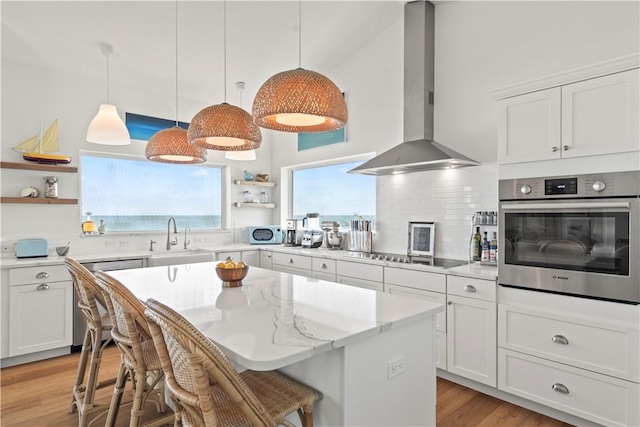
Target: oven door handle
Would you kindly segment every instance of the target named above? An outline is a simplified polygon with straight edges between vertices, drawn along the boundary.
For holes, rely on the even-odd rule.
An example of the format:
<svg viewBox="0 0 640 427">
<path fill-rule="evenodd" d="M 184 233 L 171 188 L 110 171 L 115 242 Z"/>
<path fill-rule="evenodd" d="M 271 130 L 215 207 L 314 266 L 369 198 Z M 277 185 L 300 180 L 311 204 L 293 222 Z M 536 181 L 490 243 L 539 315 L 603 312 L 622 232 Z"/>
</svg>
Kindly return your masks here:
<svg viewBox="0 0 640 427">
<path fill-rule="evenodd" d="M 572 209 L 582 209 L 605 208 L 623 209 L 630 210 L 630 202 L 612 201 L 610 202 L 574 202 L 552 203 L 503 203 L 501 206 L 502 210 L 549 210 Z"/>
</svg>

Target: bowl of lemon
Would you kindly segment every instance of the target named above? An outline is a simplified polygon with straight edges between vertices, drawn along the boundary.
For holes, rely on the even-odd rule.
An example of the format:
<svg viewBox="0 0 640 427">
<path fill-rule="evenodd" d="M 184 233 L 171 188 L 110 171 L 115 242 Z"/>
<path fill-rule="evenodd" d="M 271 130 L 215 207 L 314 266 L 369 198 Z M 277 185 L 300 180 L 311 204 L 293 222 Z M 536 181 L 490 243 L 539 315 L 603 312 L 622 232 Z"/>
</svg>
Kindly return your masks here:
<svg viewBox="0 0 640 427">
<path fill-rule="evenodd" d="M 225 262 L 219 262 L 216 266 L 216 273 L 222 281 L 222 287 L 237 287 L 242 286 L 242 281 L 246 276 L 250 267 L 242 261 L 236 262 L 228 258 Z"/>
</svg>

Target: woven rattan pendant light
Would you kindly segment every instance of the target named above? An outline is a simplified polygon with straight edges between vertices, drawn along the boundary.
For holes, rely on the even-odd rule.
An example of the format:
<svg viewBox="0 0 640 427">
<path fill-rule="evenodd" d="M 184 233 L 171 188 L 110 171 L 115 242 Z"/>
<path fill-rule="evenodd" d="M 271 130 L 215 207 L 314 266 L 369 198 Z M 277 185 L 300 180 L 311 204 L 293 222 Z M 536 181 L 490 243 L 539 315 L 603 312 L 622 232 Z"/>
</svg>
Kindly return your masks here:
<svg viewBox="0 0 640 427">
<path fill-rule="evenodd" d="M 196 114 L 190 123 L 187 136 L 189 143 L 212 150 L 229 151 L 238 151 L 251 150 L 260 147 L 262 139 L 260 130 L 253 121 L 252 116 L 241 108 L 226 103 L 226 0 L 224 6 L 224 94 L 225 102 L 205 108 Z"/>
<path fill-rule="evenodd" d="M 232 149 L 225 151 L 225 158 L 230 160 L 245 161 L 251 161 L 256 159 L 256 149 L 248 149 L 243 146 L 237 146 Z M 236 87 L 240 93 L 240 108 L 243 108 L 242 97 L 242 93 L 245 87 L 245 82 L 236 82 Z"/>
<path fill-rule="evenodd" d="M 175 72 L 176 82 L 175 86 L 176 106 L 176 126 L 161 130 L 155 133 L 149 140 L 145 148 L 145 157 L 151 161 L 167 163 L 188 164 L 194 164 L 206 162 L 207 156 L 207 150 L 188 143 L 187 132 L 188 131 L 178 126 L 178 23 L 178 3 L 176 0 L 175 5 L 176 10 L 175 13 L 175 53 L 176 57 L 175 64 Z"/>
<path fill-rule="evenodd" d="M 100 105 L 98 112 L 89 125 L 86 136 L 87 141 L 93 143 L 107 145 L 127 145 L 131 143 L 130 135 L 126 126 L 118 114 L 116 106 L 109 103 L 109 57 L 113 52 L 113 47 L 109 44 L 101 44 L 101 53 L 107 58 L 107 102 Z"/>
<path fill-rule="evenodd" d="M 348 119 L 348 114 L 345 100 L 341 92 L 333 82 L 322 74 L 301 68 L 301 1 L 299 1 L 299 68 L 278 73 L 267 80 L 258 91 L 253 103 L 252 112 L 255 121 L 258 126 L 279 131 L 304 133 L 323 132 L 338 129 L 344 127 Z"/>
</svg>

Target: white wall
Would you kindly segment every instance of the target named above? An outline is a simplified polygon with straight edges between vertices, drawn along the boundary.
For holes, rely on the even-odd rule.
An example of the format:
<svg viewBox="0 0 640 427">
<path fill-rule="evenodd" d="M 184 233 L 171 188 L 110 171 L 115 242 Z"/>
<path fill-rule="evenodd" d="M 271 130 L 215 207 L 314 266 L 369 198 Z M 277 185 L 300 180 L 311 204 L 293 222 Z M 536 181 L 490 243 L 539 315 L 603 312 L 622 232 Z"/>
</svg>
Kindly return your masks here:
<svg viewBox="0 0 640 427">
<path fill-rule="evenodd" d="M 88 124 L 97 112 L 99 104 L 105 101 L 106 87 L 104 76 L 88 79 L 81 76 L 3 60 L 2 65 L 2 140 L 0 153 L 3 161 L 22 162 L 21 156 L 10 148 L 39 132 L 41 126 L 45 129 L 57 117 L 58 122 L 60 153 L 72 156 L 72 166 L 79 166 L 79 151 L 84 150 L 129 154 L 144 157 L 145 143 L 135 141 L 129 146 L 114 147 L 87 143 L 85 137 Z M 1 204 L 1 234 L 3 242 L 28 237 L 44 237 L 50 240 L 50 246 L 71 241 L 73 248 L 87 252 L 106 252 L 104 238 L 80 238 L 80 225 L 83 219 L 80 205 L 45 205 Z M 137 88 L 118 86 L 111 83 L 109 100 L 116 105 L 121 116 L 129 112 L 171 119 L 175 118 L 175 95 L 144 92 Z M 243 170 L 247 169 L 254 173 L 270 173 L 270 150 L 267 136 L 258 151 L 258 160 L 250 162 L 225 161 L 223 153 L 208 151 L 208 163 L 230 165 L 232 179 L 243 179 Z M 2 196 L 19 196 L 21 188 L 32 185 L 43 191 L 44 185 L 43 177 L 52 173 L 2 169 L 1 192 Z M 251 224 L 270 223 L 272 216 L 267 209 L 250 209 L 230 208 L 231 216 L 230 225 L 242 229 L 236 233 L 237 240 L 246 241 L 246 227 Z M 59 198 L 80 198 L 80 174 L 57 173 L 59 180 Z M 151 238 L 162 243 L 164 234 L 145 234 L 139 235 L 124 235 L 131 243 L 127 250 L 147 250 Z M 201 109 L 207 106 L 191 100 L 180 99 L 180 120 L 188 122 Z M 232 241 L 233 232 L 210 233 L 210 242 Z M 239 201 L 243 188 L 231 185 L 229 190 L 231 201 Z M 177 224 L 182 231 L 189 224 Z M 99 218 L 99 212 L 93 212 Z M 183 242 L 180 237 L 180 249 Z"/>
</svg>

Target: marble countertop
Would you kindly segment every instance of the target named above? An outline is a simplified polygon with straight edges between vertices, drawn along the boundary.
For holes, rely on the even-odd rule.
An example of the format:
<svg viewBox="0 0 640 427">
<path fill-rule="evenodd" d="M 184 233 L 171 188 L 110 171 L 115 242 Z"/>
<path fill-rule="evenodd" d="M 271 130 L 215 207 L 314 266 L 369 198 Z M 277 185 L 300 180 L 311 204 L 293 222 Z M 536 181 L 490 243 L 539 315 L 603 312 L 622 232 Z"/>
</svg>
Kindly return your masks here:
<svg viewBox="0 0 640 427">
<path fill-rule="evenodd" d="M 316 354 L 329 351 L 435 314 L 445 309 L 442 305 L 424 300 L 403 297 L 350 286 L 252 267 L 243 282 L 243 286 L 235 288 L 223 288 L 215 272 L 215 262 L 114 271 L 108 273 L 129 288 L 141 300 L 153 298 L 174 308 L 219 345 L 231 360 L 249 369 L 260 370 L 277 369 L 308 358 Z"/>
<path fill-rule="evenodd" d="M 192 248 L 187 250 L 160 251 L 126 251 L 115 253 L 69 255 L 80 262 L 84 262 L 140 258 L 180 256 L 185 254 L 197 252 L 209 252 L 213 253 L 229 251 L 258 250 L 263 250 L 346 261 L 356 262 L 382 266 L 455 275 L 490 280 L 497 280 L 497 266 L 476 263 L 447 269 L 419 264 L 406 264 L 395 262 L 383 261 L 351 256 L 348 251 L 340 250 L 332 250 L 324 248 L 314 248 L 288 247 L 281 244 L 277 245 L 263 245 L 236 244 L 232 245 L 206 246 Z M 54 255 L 44 258 L 31 258 L 27 259 L 5 258 L 0 259 L 1 268 L 25 267 L 62 264 L 65 258 Z"/>
</svg>

